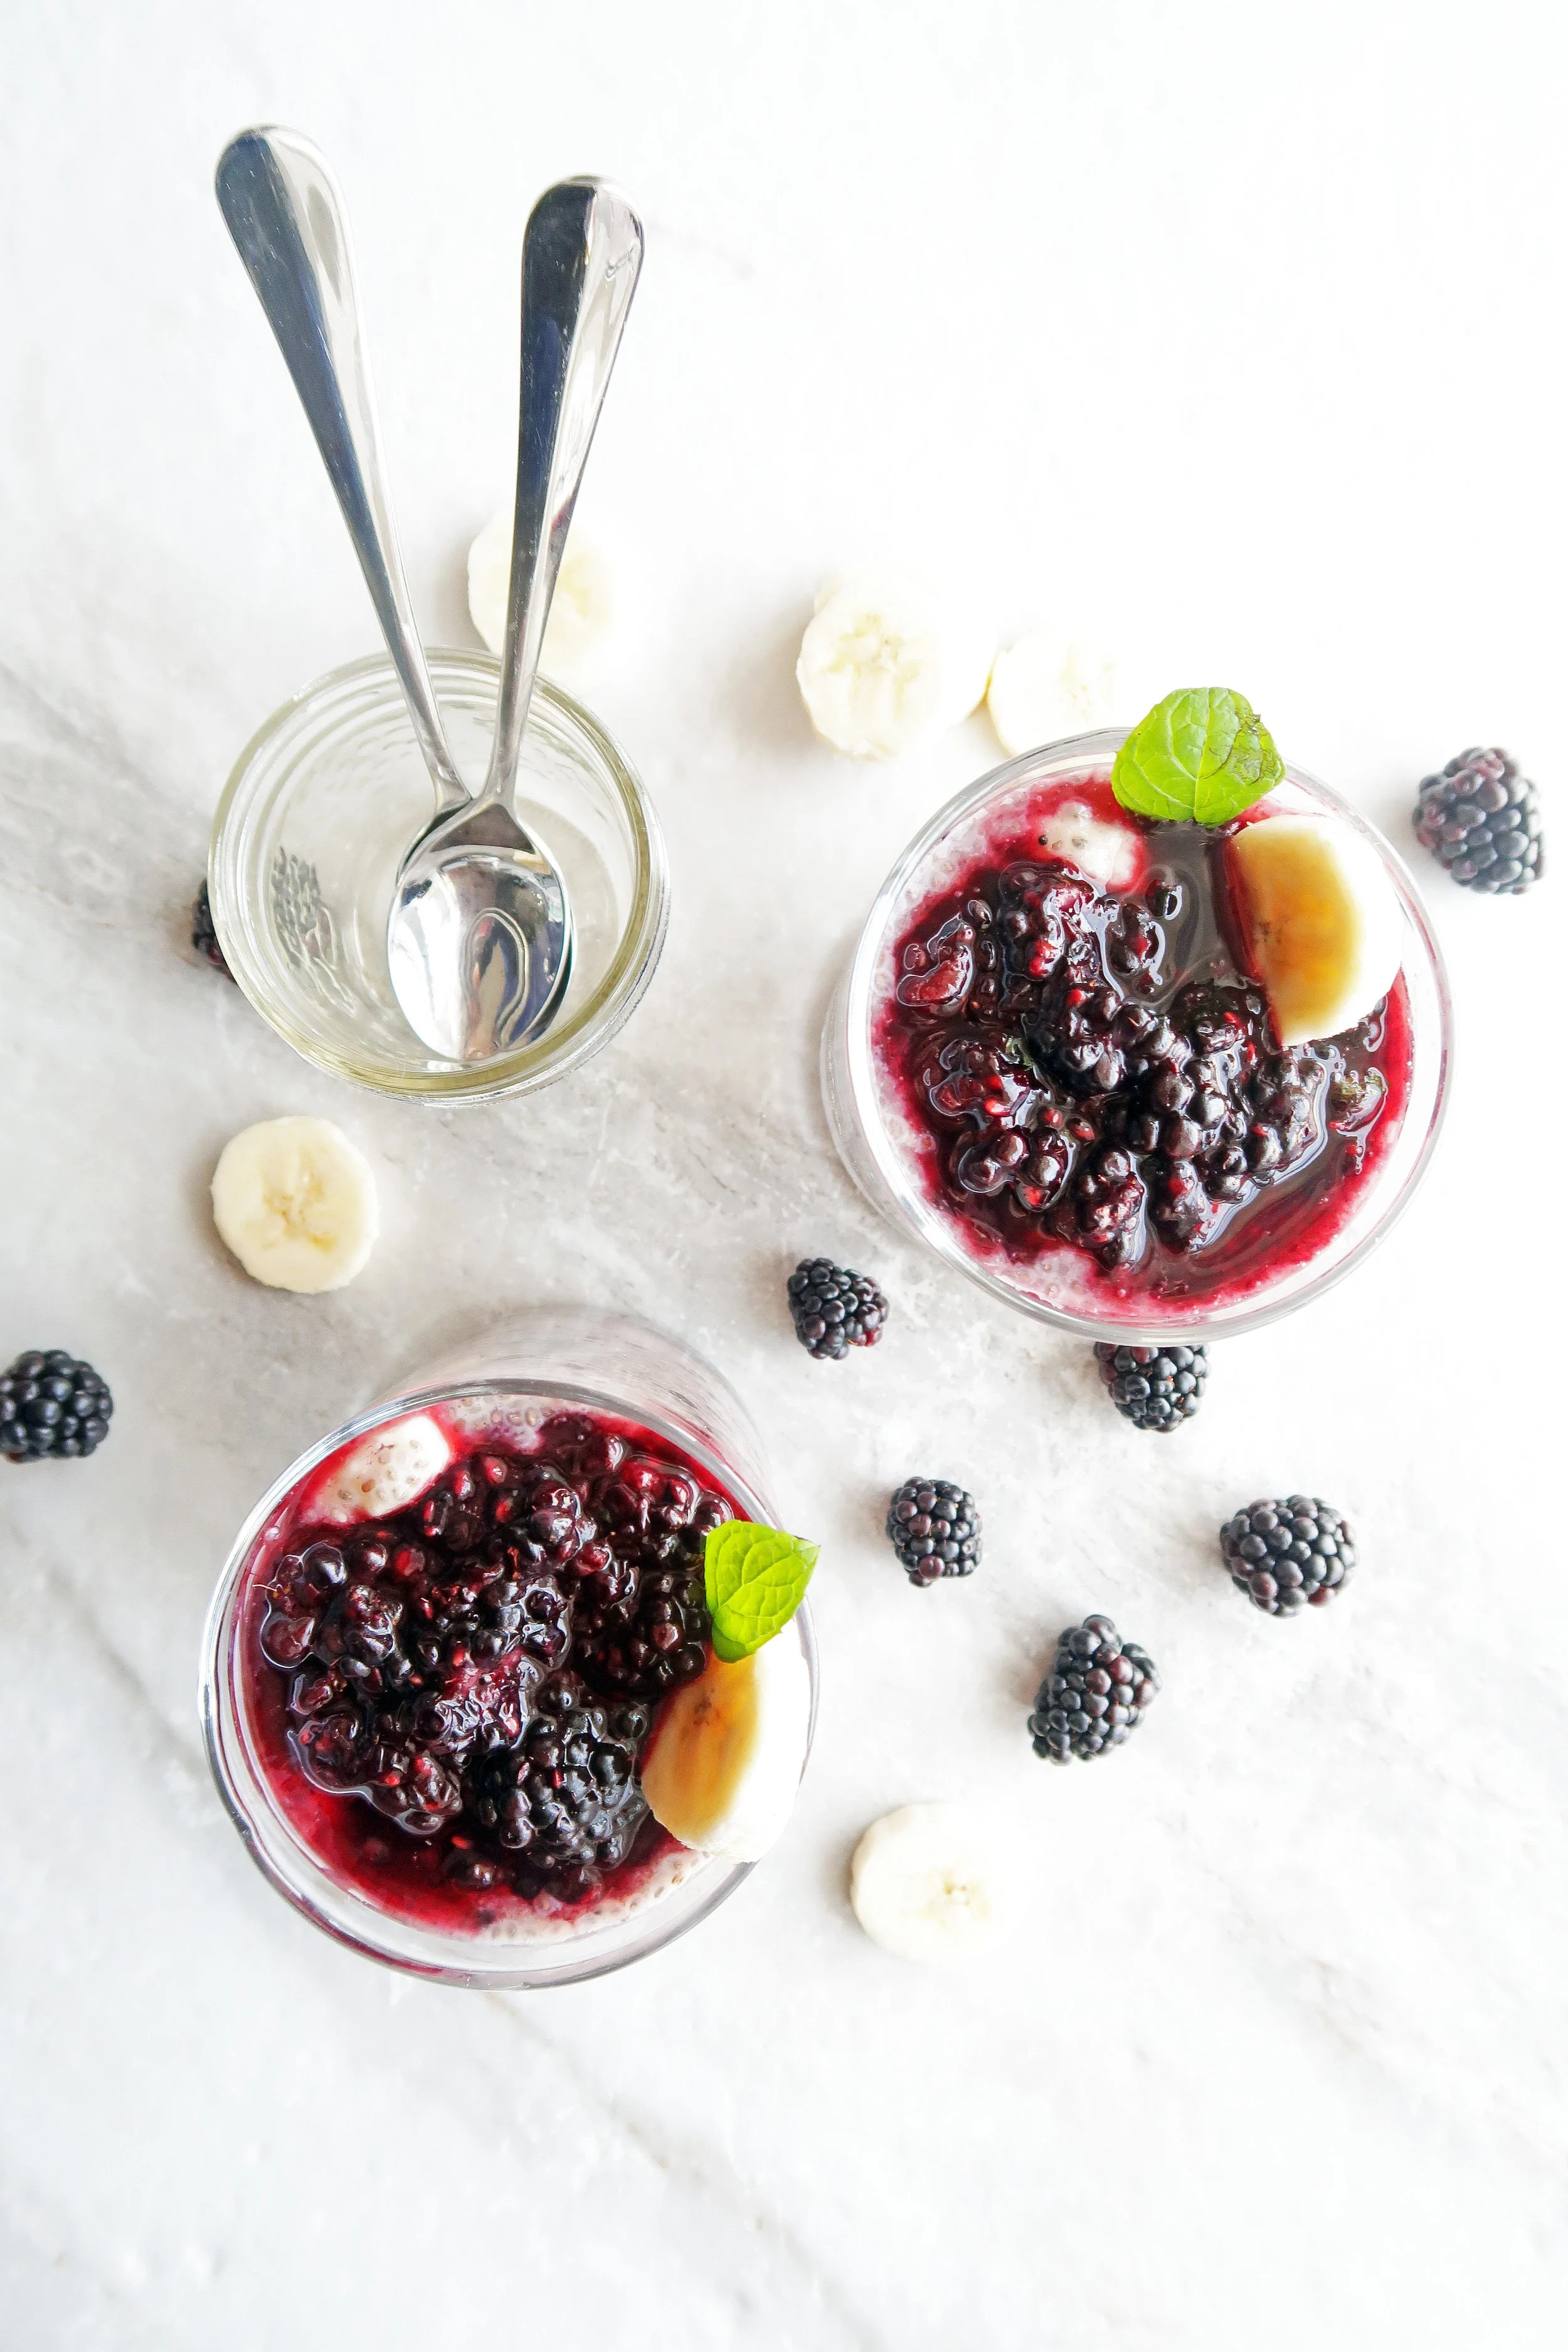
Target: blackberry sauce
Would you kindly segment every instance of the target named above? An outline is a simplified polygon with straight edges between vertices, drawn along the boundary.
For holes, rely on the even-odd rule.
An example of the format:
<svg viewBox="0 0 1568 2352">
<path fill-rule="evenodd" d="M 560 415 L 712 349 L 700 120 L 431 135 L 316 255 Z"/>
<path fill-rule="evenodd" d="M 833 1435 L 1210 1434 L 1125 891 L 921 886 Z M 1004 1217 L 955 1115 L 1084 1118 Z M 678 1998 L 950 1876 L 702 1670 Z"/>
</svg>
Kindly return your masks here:
<svg viewBox="0 0 1568 2352">
<path fill-rule="evenodd" d="M 1403 978 L 1372 1015 L 1341 1036 L 1282 1051 L 1274 1039 L 1265 996 L 1238 955 L 1227 877 L 1226 841 L 1258 811 L 1223 829 L 1140 820 L 1119 807 L 1105 774 L 1057 782 L 1009 815 L 963 869 L 927 897 L 899 934 L 874 1038 L 884 1080 L 919 1140 L 917 1167 L 930 1199 L 962 1224 L 977 1255 L 1023 1267 L 1070 1250 L 1109 1298 L 1171 1309 L 1244 1294 L 1322 1249 L 1397 1134 L 1410 1087 L 1410 1014 Z M 1039 827 L 1068 800 L 1142 841 L 1137 886 L 1120 890 L 1095 883 L 1039 842 Z"/>
<path fill-rule="evenodd" d="M 526 1448 L 510 1434 L 445 1427 L 455 1458 L 405 1509 L 347 1528 L 321 1520 L 312 1507 L 344 1456 L 321 1465 L 268 1527 L 250 1566 L 241 1637 L 257 1748 L 276 1801 L 323 1870 L 384 1911 L 447 1929 L 475 1931 L 531 1914 L 582 1916 L 606 1900 L 629 1898 L 679 1847 L 647 1810 L 637 1773 L 668 1694 L 701 1672 L 710 1653 L 701 1576 L 706 1531 L 738 1514 L 737 1503 L 676 1448 L 637 1425 L 575 1411 L 549 1419 Z"/>
</svg>

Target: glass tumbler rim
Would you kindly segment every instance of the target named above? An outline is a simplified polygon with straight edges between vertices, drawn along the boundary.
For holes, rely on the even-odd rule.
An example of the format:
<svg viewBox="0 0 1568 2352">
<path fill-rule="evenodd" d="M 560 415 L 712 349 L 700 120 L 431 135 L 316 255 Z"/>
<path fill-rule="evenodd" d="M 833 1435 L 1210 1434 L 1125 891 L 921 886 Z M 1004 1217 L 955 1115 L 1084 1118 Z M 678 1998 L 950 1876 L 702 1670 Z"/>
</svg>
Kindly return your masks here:
<svg viewBox="0 0 1568 2352">
<path fill-rule="evenodd" d="M 1222 1313 L 1199 1303 L 1188 1317 L 1086 1314 L 1030 1296 L 974 1259 L 911 1180 L 879 1112 L 871 1039 L 877 967 L 891 919 L 925 861 L 950 831 L 977 813 L 986 802 L 1028 783 L 1034 772 L 1060 770 L 1065 782 L 1075 761 L 1088 766 L 1113 755 L 1131 730 L 1119 726 L 1090 730 L 1037 747 L 992 768 L 952 795 L 903 846 L 879 890 L 858 937 L 844 986 L 828 1014 L 823 1050 L 825 1086 L 833 1050 L 845 1052 L 850 1105 L 879 1182 L 873 1202 L 899 1226 L 1012 1310 L 1081 1338 L 1121 1344 L 1189 1343 L 1258 1330 L 1325 1294 L 1385 1239 L 1407 1206 L 1431 1160 L 1447 1108 L 1453 1045 L 1452 998 L 1443 954 L 1412 874 L 1378 826 L 1311 773 L 1288 761 L 1283 780 L 1346 822 L 1374 848 L 1423 953 L 1436 1008 L 1436 1065 L 1426 1129 L 1414 1159 L 1368 1227 L 1346 1250 L 1318 1266 L 1289 1296 L 1263 1297 Z M 839 1141 L 838 1123 L 828 1102 L 829 1125 Z M 860 1172 L 849 1163 L 849 1173 L 865 1187 Z"/>
<path fill-rule="evenodd" d="M 773 1523 L 770 1503 L 700 1430 L 677 1413 L 590 1381 L 545 1374 L 462 1374 L 382 1397 L 306 1449 L 277 1477 L 247 1517 L 230 1549 L 209 1604 L 202 1638 L 198 1700 L 205 1752 L 220 1796 L 252 1859 L 270 1885 L 315 1927 L 363 1957 L 433 1982 L 494 1990 L 526 1990 L 579 1981 L 616 1970 L 679 1939 L 727 1899 L 758 1865 L 704 1855 L 684 1884 L 693 1891 L 684 1903 L 676 1885 L 644 1909 L 617 1915 L 600 1929 L 590 1922 L 580 1937 L 494 1939 L 425 1930 L 333 1882 L 285 1816 L 258 1758 L 235 1691 L 244 1671 L 240 1647 L 248 1567 L 268 1520 L 321 1463 L 342 1446 L 390 1422 L 452 1403 L 530 1399 L 618 1415 L 690 1454 L 763 1521 Z M 815 1738 L 818 1694 L 817 1650 L 808 1606 L 805 1602 L 791 1623 L 807 1665 L 811 1700 L 803 1772 Z M 703 1362 L 706 1375 L 721 1386 L 750 1428 L 750 1418 L 721 1375 Z"/>
</svg>

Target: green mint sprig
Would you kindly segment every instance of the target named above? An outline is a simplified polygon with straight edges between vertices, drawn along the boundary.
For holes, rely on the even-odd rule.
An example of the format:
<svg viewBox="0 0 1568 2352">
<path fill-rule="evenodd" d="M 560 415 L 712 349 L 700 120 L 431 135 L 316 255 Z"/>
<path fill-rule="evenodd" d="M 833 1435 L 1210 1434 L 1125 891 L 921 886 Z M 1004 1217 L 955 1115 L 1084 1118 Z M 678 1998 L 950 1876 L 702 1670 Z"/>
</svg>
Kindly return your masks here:
<svg viewBox="0 0 1568 2352">
<path fill-rule="evenodd" d="M 705 1599 L 711 1621 L 714 1653 L 726 1663 L 737 1663 L 757 1651 L 787 1623 L 800 1605 L 819 1554 L 819 1547 L 783 1532 L 746 1521 L 731 1520 L 710 1531 L 706 1538 L 704 1566 Z"/>
<path fill-rule="evenodd" d="M 1193 820 L 1209 826 L 1223 825 L 1275 786 L 1284 776 L 1284 764 L 1268 730 L 1246 698 L 1225 688 L 1180 689 L 1165 697 L 1132 730 L 1117 753 L 1111 785 L 1118 803 L 1133 813 L 1160 820 Z"/>
</svg>

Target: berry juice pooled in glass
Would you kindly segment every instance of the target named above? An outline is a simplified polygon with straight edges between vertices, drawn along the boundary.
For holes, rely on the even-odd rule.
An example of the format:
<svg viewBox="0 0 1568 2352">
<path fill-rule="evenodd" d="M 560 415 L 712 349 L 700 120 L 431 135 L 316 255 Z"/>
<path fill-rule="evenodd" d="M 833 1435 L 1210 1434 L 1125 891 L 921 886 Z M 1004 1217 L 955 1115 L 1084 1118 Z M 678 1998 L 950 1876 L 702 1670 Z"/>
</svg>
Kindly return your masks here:
<svg viewBox="0 0 1568 2352">
<path fill-rule="evenodd" d="M 1390 940 L 1392 890 L 1351 828 L 1332 815 L 1279 812 L 1265 799 L 1226 825 L 1152 821 L 1118 804 L 1108 764 L 1005 798 L 943 848 L 941 873 L 921 875 L 884 949 L 871 1028 L 880 1111 L 926 1194 L 973 1257 L 1022 1292 L 1083 1313 L 1173 1320 L 1258 1289 L 1285 1267 L 1310 1262 L 1339 1228 L 1398 1130 L 1409 1088 L 1411 1045 L 1407 992 L 1393 961 L 1363 1008 L 1355 971 L 1288 971 L 1278 952 L 1268 992 L 1250 947 L 1299 931 L 1324 843 L 1345 868 L 1335 886 L 1369 898 L 1368 956 Z M 1328 1021 L 1350 1004 L 1358 1015 L 1337 1034 L 1305 1036 L 1317 1007 Z M 1242 836 L 1268 828 L 1267 856 L 1247 858 Z"/>
<path fill-rule="evenodd" d="M 532 1427 L 464 1429 L 458 1416 L 431 1410 L 392 1423 L 327 1458 L 269 1524 L 246 1572 L 245 1673 L 257 1743 L 276 1802 L 324 1870 L 386 1911 L 452 1930 L 557 1931 L 607 1906 L 642 1904 L 675 1880 L 689 1856 L 650 1814 L 638 1775 L 669 1697 L 702 1675 L 711 1656 L 702 1569 L 707 1532 L 738 1516 L 735 1500 L 673 1445 L 630 1423 L 565 1410 Z"/>
</svg>

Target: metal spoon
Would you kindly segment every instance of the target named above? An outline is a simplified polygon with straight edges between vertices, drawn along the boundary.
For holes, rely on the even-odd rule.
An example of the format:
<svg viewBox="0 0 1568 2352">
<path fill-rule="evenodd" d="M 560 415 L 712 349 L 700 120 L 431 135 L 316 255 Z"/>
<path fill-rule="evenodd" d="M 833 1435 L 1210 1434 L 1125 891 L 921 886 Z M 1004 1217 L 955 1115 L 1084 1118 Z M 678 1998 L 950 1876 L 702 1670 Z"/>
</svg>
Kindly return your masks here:
<svg viewBox="0 0 1568 2352">
<path fill-rule="evenodd" d="M 484 1062 L 512 1050 L 552 1019 L 565 992 L 572 955 L 572 914 L 554 867 L 519 825 L 512 808 L 516 774 L 548 615 L 575 499 L 643 257 L 642 226 L 627 200 L 605 183 L 584 177 L 547 189 L 529 216 L 522 257 L 521 421 L 516 507 L 503 675 L 489 772 L 480 799 L 438 817 L 410 850 L 398 877 L 387 929 L 388 959 L 395 992 L 410 1024 L 435 1051 L 467 1063 Z"/>
<path fill-rule="evenodd" d="M 307 138 L 282 128 L 263 126 L 238 133 L 221 156 L 216 176 L 216 198 L 292 377 L 353 542 L 437 794 L 438 814 L 469 804 L 470 796 L 449 752 L 412 610 L 384 484 L 377 423 L 356 296 L 346 215 L 340 192 L 325 159 Z"/>
</svg>

